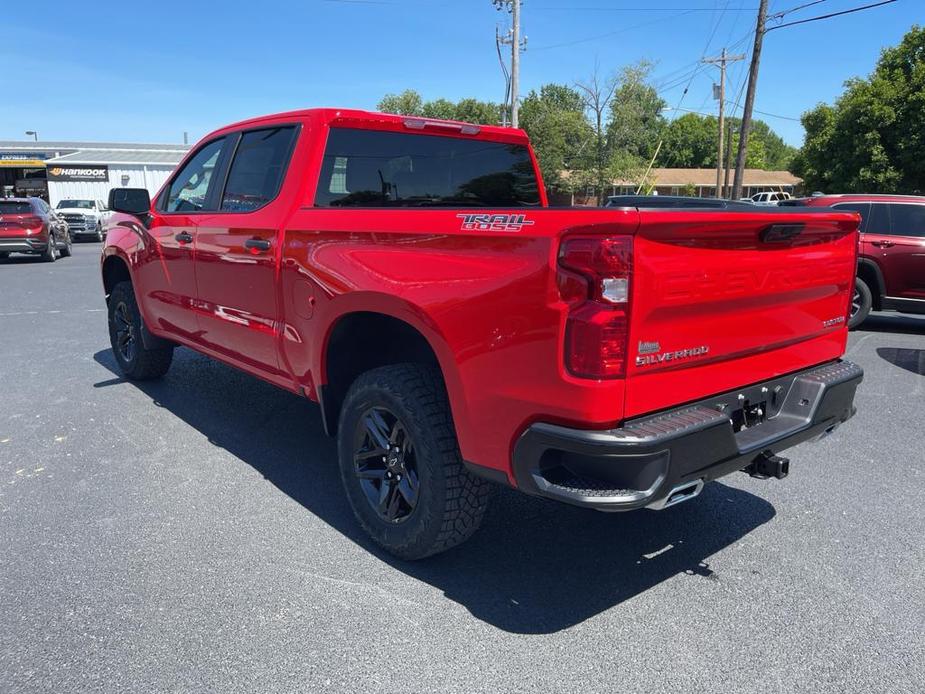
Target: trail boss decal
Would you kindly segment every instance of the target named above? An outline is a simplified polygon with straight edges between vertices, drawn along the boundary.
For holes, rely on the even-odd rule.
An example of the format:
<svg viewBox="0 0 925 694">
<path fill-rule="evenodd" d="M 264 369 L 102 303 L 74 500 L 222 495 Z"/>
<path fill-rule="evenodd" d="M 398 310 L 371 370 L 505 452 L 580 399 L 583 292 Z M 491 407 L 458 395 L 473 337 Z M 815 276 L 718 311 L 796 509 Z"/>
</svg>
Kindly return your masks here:
<svg viewBox="0 0 925 694">
<path fill-rule="evenodd" d="M 637 367 L 656 365 L 671 362 L 684 360 L 705 355 L 709 352 L 709 346 L 705 345 L 686 349 L 661 353 L 652 351 L 653 347 L 658 350 L 659 346 L 657 342 L 640 342 L 638 351 L 641 355 L 636 357 L 635 363 Z"/>
<path fill-rule="evenodd" d="M 461 230 L 466 231 L 485 231 L 516 232 L 521 231 L 523 227 L 533 225 L 534 221 L 526 219 L 526 215 L 522 214 L 456 214 L 457 218 L 462 219 Z"/>
</svg>

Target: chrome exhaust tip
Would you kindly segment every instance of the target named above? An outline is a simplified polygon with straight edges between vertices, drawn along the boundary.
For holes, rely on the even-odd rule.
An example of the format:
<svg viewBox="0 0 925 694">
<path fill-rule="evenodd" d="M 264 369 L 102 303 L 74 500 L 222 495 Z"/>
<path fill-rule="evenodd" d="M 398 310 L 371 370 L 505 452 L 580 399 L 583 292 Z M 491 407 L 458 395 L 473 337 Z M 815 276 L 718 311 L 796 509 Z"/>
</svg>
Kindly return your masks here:
<svg viewBox="0 0 925 694">
<path fill-rule="evenodd" d="M 648 505 L 647 508 L 658 510 L 664 509 L 692 499 L 700 494 L 704 486 L 704 479 L 698 479 L 691 481 L 679 484 L 672 488 L 670 492 L 664 497 Z"/>
</svg>

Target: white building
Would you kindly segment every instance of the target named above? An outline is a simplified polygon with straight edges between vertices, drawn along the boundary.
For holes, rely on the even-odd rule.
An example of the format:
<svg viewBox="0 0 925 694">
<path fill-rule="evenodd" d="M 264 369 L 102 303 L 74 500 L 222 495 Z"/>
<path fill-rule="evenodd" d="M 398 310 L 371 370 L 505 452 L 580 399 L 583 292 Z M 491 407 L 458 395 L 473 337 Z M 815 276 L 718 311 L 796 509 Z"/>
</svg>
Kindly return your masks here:
<svg viewBox="0 0 925 694">
<path fill-rule="evenodd" d="M 125 143 L 0 141 L 0 196 L 35 195 L 45 198 L 54 207 L 60 199 L 71 198 L 107 200 L 110 187 L 145 187 L 153 196 L 189 149 L 189 145 L 174 145 Z"/>
</svg>

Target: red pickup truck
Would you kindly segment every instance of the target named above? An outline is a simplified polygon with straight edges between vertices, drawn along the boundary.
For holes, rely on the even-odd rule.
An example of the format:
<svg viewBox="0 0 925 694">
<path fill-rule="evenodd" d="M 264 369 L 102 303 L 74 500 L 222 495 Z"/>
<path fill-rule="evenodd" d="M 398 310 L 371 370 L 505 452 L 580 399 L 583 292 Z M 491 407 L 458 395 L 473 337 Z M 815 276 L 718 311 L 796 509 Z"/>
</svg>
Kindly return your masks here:
<svg viewBox="0 0 925 694">
<path fill-rule="evenodd" d="M 326 431 L 337 437 L 342 481 L 359 522 L 377 543 L 400 558 L 417 559 L 450 548 L 470 536 L 483 517 L 493 482 L 582 507 L 611 511 L 669 507 L 696 496 L 706 482 L 740 469 L 762 478 L 786 476 L 790 462 L 778 455 L 785 448 L 829 433 L 851 416 L 861 369 L 842 359 L 858 249 L 859 215 L 822 208 L 549 208 L 536 158 L 523 131 L 351 110 L 318 109 L 286 113 L 241 122 L 216 131 L 195 146 L 152 202 L 143 189 L 114 189 L 102 269 L 112 346 L 119 365 L 129 379 L 155 378 L 167 373 L 175 346 L 189 347 L 319 403 Z"/>
</svg>

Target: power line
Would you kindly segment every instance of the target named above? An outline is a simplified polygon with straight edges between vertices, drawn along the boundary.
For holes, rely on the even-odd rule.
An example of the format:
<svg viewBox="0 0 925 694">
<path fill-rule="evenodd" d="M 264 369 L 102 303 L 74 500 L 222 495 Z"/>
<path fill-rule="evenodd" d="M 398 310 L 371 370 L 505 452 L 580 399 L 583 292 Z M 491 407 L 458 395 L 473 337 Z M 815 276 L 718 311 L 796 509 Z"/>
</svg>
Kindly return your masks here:
<svg viewBox="0 0 925 694">
<path fill-rule="evenodd" d="M 688 9 L 678 14 L 668 18 L 662 17 L 656 19 L 625 27 L 615 31 L 574 40 L 560 43 L 532 48 L 533 51 L 551 50 L 552 49 L 566 47 L 612 37 L 629 31 L 665 21 L 668 19 L 673 19 L 690 14 L 696 10 Z"/>
<path fill-rule="evenodd" d="M 558 11 L 596 11 L 619 12 L 668 12 L 675 11 L 698 12 L 715 12 L 717 8 L 705 8 L 665 7 L 654 8 L 652 7 L 621 7 L 617 8 L 613 7 L 591 6 L 539 6 L 537 7 L 531 7 L 531 10 Z M 754 12 L 758 8 L 738 8 L 731 11 L 740 12 Z"/>
<path fill-rule="evenodd" d="M 822 20 L 844 15 L 855 13 L 864 10 L 878 7 L 896 2 L 898 0 L 883 0 L 880 2 L 874 3 L 850 9 L 809 18 L 790 22 L 771 27 L 765 29 L 765 33 L 778 29 Z"/>
</svg>

